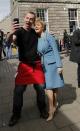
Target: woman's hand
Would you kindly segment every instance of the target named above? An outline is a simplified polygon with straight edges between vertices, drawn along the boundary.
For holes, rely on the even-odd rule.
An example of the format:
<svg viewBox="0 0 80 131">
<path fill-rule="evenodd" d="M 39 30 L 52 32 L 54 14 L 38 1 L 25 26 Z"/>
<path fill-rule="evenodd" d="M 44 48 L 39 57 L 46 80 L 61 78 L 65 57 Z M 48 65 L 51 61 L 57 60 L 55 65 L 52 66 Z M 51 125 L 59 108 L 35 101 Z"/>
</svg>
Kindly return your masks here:
<svg viewBox="0 0 80 131">
<path fill-rule="evenodd" d="M 61 74 L 63 72 L 63 68 L 62 67 L 58 67 L 60 68 L 57 68 L 58 73 Z"/>
</svg>

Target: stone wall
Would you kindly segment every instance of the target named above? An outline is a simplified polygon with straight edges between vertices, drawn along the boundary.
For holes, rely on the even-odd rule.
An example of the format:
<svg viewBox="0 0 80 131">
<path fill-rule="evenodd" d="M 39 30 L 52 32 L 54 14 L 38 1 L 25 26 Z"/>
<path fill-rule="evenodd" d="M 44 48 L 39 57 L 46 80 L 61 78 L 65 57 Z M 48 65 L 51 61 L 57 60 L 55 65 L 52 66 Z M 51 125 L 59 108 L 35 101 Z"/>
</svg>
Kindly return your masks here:
<svg viewBox="0 0 80 131">
<path fill-rule="evenodd" d="M 15 0 L 13 1 L 24 2 L 32 2 L 32 3 L 36 2 L 40 3 L 38 2 L 45 3 L 43 2 L 47 3 L 45 2 L 50 3 L 57 3 L 55 2 L 60 3 L 64 2 L 65 4 L 65 2 L 68 3 L 79 3 L 80 1 L 80 0 Z"/>
<path fill-rule="evenodd" d="M 6 17 L 5 16 L 5 20 L 4 18 L 0 23 L 0 30 L 1 28 L 4 32 L 6 35 L 6 33 L 11 31 L 11 16 L 10 15 Z"/>
<path fill-rule="evenodd" d="M 56 35 L 57 37 L 61 38 L 63 37 L 63 33 L 64 29 L 68 29 L 67 30 L 69 34 L 69 22 L 68 9 L 72 8 L 76 8 L 78 10 L 78 14 L 79 26 L 80 24 L 80 0 L 14 0 L 14 5 L 12 5 L 13 9 L 12 7 L 11 14 L 11 19 L 13 19 L 15 17 L 19 17 L 20 23 L 22 26 L 23 24 L 23 19 L 25 14 L 29 11 L 34 11 L 36 14 L 36 9 L 39 8 L 46 8 L 48 11 L 48 17 L 49 31 Z"/>
</svg>

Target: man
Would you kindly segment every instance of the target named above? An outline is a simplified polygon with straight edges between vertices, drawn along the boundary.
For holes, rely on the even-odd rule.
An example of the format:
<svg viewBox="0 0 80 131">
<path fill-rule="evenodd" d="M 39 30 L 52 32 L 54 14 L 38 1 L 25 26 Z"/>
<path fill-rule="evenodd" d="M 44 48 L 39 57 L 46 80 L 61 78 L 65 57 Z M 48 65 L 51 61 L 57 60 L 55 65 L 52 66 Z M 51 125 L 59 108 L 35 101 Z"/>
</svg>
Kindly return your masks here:
<svg viewBox="0 0 80 131">
<path fill-rule="evenodd" d="M 71 41 L 72 43 L 71 44 L 71 48 L 70 61 L 74 62 L 78 64 L 77 72 L 78 84 L 78 88 L 80 88 L 80 30 L 78 27 L 73 33 Z"/>
<path fill-rule="evenodd" d="M 66 55 L 64 56 L 68 56 L 69 54 L 69 36 L 66 29 L 65 28 L 63 35 L 64 47 L 66 50 Z"/>
<path fill-rule="evenodd" d="M 20 118 L 21 116 L 21 112 L 23 104 L 23 94 L 26 88 L 27 84 L 34 84 L 34 87 L 36 91 L 37 95 L 37 104 L 40 112 L 40 116 L 47 119 L 48 115 L 46 108 L 45 97 L 45 93 L 43 87 L 44 89 L 44 76 L 41 65 L 40 60 L 40 58 L 37 53 L 37 43 L 38 41 L 37 36 L 35 32 L 32 28 L 33 23 L 34 25 L 35 18 L 35 14 L 32 12 L 30 12 L 26 14 L 24 19 L 24 23 L 23 27 L 22 27 L 18 29 L 18 24 L 14 24 L 14 29 L 16 30 L 13 35 L 13 41 L 16 42 L 17 47 L 18 45 L 19 56 L 19 60 L 20 62 L 18 68 L 17 74 L 15 80 L 15 84 L 13 100 L 13 113 L 9 122 L 9 126 L 12 126 L 16 124 Z"/>
<path fill-rule="evenodd" d="M 0 61 L 2 59 L 2 55 L 3 43 L 3 36 L 4 34 L 2 30 L 0 28 Z"/>
</svg>

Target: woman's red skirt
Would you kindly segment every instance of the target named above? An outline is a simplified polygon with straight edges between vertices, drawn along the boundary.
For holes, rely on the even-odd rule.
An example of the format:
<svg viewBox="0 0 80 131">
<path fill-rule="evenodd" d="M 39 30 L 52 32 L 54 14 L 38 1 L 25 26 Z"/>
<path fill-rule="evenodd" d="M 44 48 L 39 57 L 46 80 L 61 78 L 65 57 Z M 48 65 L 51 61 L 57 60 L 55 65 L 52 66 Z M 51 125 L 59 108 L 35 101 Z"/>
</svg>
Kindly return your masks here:
<svg viewBox="0 0 80 131">
<path fill-rule="evenodd" d="M 21 85 L 26 84 L 44 84 L 45 80 L 44 75 L 40 61 L 36 61 L 38 62 L 35 62 L 35 66 L 31 66 L 31 65 L 20 62 L 18 67 L 17 74 L 15 79 L 15 83 L 19 85 L 19 84 L 23 84 Z"/>
</svg>

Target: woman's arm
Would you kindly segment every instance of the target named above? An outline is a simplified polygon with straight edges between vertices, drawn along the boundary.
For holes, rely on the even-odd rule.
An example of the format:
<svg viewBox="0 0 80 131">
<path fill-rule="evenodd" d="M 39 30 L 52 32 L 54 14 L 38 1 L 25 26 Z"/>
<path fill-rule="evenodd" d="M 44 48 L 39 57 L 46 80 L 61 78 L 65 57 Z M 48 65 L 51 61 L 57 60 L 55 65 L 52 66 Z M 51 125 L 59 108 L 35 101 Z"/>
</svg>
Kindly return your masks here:
<svg viewBox="0 0 80 131">
<path fill-rule="evenodd" d="M 49 34 L 48 33 L 47 37 L 49 44 L 52 48 L 54 53 L 55 60 L 58 68 L 61 68 L 62 67 L 62 63 L 59 52 L 57 46 L 56 42 L 55 37 Z"/>
</svg>

